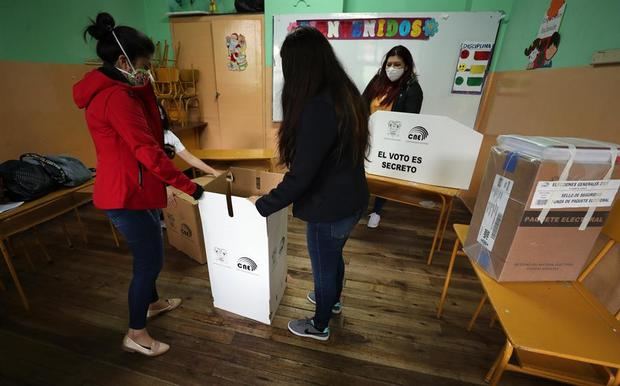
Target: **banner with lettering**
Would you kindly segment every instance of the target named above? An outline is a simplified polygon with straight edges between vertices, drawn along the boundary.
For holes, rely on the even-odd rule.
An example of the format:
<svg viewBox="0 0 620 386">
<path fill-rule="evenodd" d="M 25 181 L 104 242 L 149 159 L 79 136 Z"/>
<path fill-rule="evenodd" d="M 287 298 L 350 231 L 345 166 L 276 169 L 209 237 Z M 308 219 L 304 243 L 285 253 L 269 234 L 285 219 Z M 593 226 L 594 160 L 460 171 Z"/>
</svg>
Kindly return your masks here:
<svg viewBox="0 0 620 386">
<path fill-rule="evenodd" d="M 439 24 L 435 18 L 422 17 L 420 18 L 379 18 L 357 19 L 331 19 L 309 20 L 296 20 L 298 22 L 289 24 L 289 32 L 300 26 L 310 26 L 316 28 L 325 35 L 328 39 L 335 40 L 363 40 L 386 39 L 402 39 L 427 40 L 439 32 Z"/>
</svg>

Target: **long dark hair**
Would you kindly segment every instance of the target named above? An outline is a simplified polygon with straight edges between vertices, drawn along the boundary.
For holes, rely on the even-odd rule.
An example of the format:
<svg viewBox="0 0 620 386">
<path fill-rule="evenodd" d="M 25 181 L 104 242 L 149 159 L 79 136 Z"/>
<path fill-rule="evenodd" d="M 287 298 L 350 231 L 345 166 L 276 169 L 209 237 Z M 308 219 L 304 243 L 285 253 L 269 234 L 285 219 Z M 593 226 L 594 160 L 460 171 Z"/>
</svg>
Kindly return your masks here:
<svg viewBox="0 0 620 386">
<path fill-rule="evenodd" d="M 86 27 L 83 35 L 85 41 L 88 35 L 97 40 L 96 51 L 98 56 L 102 59 L 105 64 L 113 65 L 123 53 L 112 33 L 112 30 L 122 45 L 129 58 L 128 59 L 133 63 L 137 57 L 149 57 L 154 53 L 155 47 L 151 39 L 141 32 L 131 27 L 125 26 L 116 26 L 114 19 L 109 13 L 103 12 L 97 15 L 95 20 L 90 19 L 91 24 Z"/>
<path fill-rule="evenodd" d="M 410 51 L 401 44 L 390 49 L 384 57 L 382 63 L 380 70 L 367 86 L 363 93 L 364 97 L 369 104 L 374 98 L 385 96 L 381 103 L 382 106 L 386 106 L 395 102 L 402 88 L 411 80 L 417 81 L 417 76 L 415 72 L 415 64 Z M 395 82 L 390 81 L 386 73 L 387 59 L 393 56 L 397 56 L 401 58 L 407 68 L 400 79 Z"/>
<path fill-rule="evenodd" d="M 282 94 L 283 119 L 278 133 L 280 162 L 290 167 L 295 154 L 296 129 L 305 105 L 311 98 L 323 92 L 329 93 L 333 101 L 338 122 L 338 141 L 336 149 L 341 157 L 345 148 L 350 147 L 354 163 L 363 162 L 367 154 L 369 132 L 368 127 L 368 108 L 355 85 L 347 75 L 328 41 L 320 31 L 310 27 L 301 27 L 289 34 L 282 45 L 280 53 L 282 60 L 284 83 Z"/>
</svg>

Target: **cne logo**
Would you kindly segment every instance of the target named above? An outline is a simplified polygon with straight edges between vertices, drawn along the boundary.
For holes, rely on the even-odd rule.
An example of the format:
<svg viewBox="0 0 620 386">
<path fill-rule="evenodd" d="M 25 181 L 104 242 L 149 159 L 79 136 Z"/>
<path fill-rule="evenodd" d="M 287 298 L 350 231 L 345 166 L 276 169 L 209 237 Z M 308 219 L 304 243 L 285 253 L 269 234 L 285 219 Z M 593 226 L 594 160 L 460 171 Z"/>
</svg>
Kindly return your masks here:
<svg viewBox="0 0 620 386">
<path fill-rule="evenodd" d="M 190 238 L 192 237 L 192 231 L 187 224 L 181 224 L 181 228 L 180 231 L 183 236 Z"/>
<path fill-rule="evenodd" d="M 420 126 L 415 126 L 415 127 L 411 129 L 408 135 L 408 140 L 413 141 L 419 141 L 419 142 L 423 141 L 427 138 L 429 134 L 427 130 L 424 127 Z"/>
<path fill-rule="evenodd" d="M 244 271 L 249 272 L 253 272 L 257 269 L 257 265 L 253 260 L 248 257 L 242 257 L 238 259 L 237 264 L 237 268 Z"/>
</svg>

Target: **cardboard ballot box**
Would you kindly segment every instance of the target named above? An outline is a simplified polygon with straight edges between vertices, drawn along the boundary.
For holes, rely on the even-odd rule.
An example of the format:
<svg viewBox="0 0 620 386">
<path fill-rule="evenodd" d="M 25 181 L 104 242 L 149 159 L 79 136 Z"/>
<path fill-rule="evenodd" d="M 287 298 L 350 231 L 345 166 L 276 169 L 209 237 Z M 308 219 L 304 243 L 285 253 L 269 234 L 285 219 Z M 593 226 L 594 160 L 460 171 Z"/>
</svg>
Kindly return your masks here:
<svg viewBox="0 0 620 386">
<path fill-rule="evenodd" d="M 168 186 L 168 194 L 172 194 L 173 200 L 163 211 L 169 244 L 187 255 L 194 260 L 201 264 L 207 263 L 206 249 L 198 205 L 197 201 L 190 196 L 173 187 Z M 193 181 L 204 187 L 215 178 L 208 175 L 194 179 Z"/>
<path fill-rule="evenodd" d="M 574 281 L 581 271 L 614 203 L 620 182 L 616 145 L 602 142 L 571 138 L 499 136 L 498 145 L 492 148 L 485 175 L 481 184 L 464 250 L 471 259 L 475 261 L 498 281 Z"/>
<path fill-rule="evenodd" d="M 483 136 L 470 128 L 448 117 L 431 115 L 393 112 L 389 111 L 379 111 L 372 114 L 369 124 L 371 135 L 371 143 L 366 172 L 371 174 L 427 184 L 468 190 Z"/>
<path fill-rule="evenodd" d="M 260 215 L 255 206 L 247 197 L 267 194 L 281 182 L 283 175 L 275 173 L 239 168 L 231 168 L 228 173 L 224 173 L 205 187 L 205 197 L 199 202 L 199 206 L 207 249 L 207 257 L 210 281 L 215 307 L 264 323 L 270 324 L 282 298 L 286 286 L 287 264 L 287 208 L 283 209 L 265 218 Z"/>
</svg>

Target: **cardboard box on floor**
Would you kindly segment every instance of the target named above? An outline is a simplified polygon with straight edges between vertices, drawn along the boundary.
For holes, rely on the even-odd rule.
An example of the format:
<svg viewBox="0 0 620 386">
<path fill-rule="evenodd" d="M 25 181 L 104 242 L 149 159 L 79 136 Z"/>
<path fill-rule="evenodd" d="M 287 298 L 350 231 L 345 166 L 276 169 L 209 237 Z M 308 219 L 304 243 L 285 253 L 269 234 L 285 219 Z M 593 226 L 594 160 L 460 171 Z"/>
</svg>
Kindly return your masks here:
<svg viewBox="0 0 620 386">
<path fill-rule="evenodd" d="M 207 260 L 206 250 L 200 215 L 198 208 L 198 202 L 188 195 L 173 187 L 168 186 L 168 193 L 173 195 L 174 201 L 168 204 L 168 207 L 163 210 L 164 218 L 169 244 L 187 255 L 194 260 L 201 264 L 205 264 Z M 193 181 L 204 187 L 215 178 L 208 175 L 194 179 Z"/>
<path fill-rule="evenodd" d="M 275 173 L 239 168 L 230 168 L 229 173 L 225 173 L 214 180 L 205 187 L 205 198 L 199 204 L 207 250 L 209 276 L 215 307 L 270 325 L 282 298 L 286 286 L 287 264 L 287 226 L 288 212 L 285 208 L 265 218 L 258 213 L 255 206 L 247 197 L 267 194 L 281 182 L 283 175 Z M 229 181 L 228 175 L 232 175 L 232 182 Z"/>
<path fill-rule="evenodd" d="M 480 189 L 464 250 L 471 259 L 475 261 L 498 281 L 574 281 L 582 270 L 612 206 L 620 183 L 620 170 L 614 145 L 601 142 L 567 138 L 500 136 L 498 140 L 499 145 L 493 148 Z"/>
</svg>

